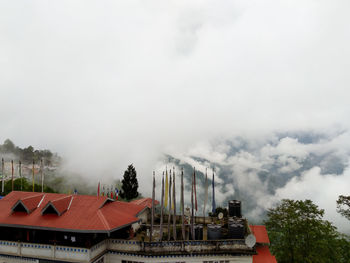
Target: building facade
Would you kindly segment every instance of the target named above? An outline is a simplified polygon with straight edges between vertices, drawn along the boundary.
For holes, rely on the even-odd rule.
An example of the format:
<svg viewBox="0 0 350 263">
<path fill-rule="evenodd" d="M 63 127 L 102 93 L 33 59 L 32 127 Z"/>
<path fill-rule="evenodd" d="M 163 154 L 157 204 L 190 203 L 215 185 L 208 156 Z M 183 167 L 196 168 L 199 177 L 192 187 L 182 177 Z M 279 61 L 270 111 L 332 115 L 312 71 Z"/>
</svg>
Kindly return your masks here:
<svg viewBox="0 0 350 263">
<path fill-rule="evenodd" d="M 115 201 L 103 196 L 71 195 L 44 193 L 18 192 L 14 191 L 0 200 L 0 262 L 75 262 L 134 263 L 141 262 L 174 263 L 178 262 L 223 263 L 241 262 L 245 263 L 276 262 L 269 252 L 268 247 L 268 237 L 264 226 L 249 226 L 246 221 L 244 236 L 237 238 L 225 237 L 214 239 L 204 233 L 197 238 L 181 240 L 180 235 L 176 238 L 158 239 L 149 240 L 150 222 L 150 210 L 152 202 L 149 198 L 131 202 L 125 202 Z M 246 235 L 254 236 L 257 241 L 252 244 L 246 241 Z M 159 225 L 156 220 L 154 227 L 154 237 L 159 231 Z M 181 224 L 175 226 L 177 231 L 181 231 Z M 168 224 L 164 222 L 164 228 L 166 233 Z M 203 230 L 209 227 L 205 223 Z"/>
</svg>

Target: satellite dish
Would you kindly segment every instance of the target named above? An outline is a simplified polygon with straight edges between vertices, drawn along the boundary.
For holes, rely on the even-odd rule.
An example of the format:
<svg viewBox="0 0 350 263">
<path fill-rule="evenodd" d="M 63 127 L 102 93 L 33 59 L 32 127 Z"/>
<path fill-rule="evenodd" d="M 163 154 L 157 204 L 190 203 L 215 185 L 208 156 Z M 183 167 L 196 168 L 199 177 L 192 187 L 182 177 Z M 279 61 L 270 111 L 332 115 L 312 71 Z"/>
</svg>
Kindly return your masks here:
<svg viewBox="0 0 350 263">
<path fill-rule="evenodd" d="M 245 244 L 250 248 L 254 247 L 254 246 L 256 243 L 256 239 L 254 235 L 253 234 L 249 234 L 249 235 L 245 237 Z"/>
<path fill-rule="evenodd" d="M 221 211 L 218 215 L 218 219 L 221 220 L 223 217 L 223 213 Z"/>
</svg>

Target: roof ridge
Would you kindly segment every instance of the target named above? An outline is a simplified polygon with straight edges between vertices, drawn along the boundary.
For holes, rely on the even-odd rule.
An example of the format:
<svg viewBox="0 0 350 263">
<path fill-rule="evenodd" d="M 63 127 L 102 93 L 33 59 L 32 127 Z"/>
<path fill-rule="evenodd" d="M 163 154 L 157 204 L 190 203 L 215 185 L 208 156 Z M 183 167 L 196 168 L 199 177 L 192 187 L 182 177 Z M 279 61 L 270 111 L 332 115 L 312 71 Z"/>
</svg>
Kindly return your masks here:
<svg viewBox="0 0 350 263">
<path fill-rule="evenodd" d="M 70 198 L 74 195 L 66 195 L 68 196 L 59 197 L 61 198 L 51 200 L 51 202 L 59 201 L 67 198 Z"/>
<path fill-rule="evenodd" d="M 41 197 L 45 194 L 43 193 L 38 193 L 38 194 L 30 196 L 29 196 L 22 198 L 18 199 L 24 201 L 25 200 L 33 198 L 40 197 L 41 195 Z"/>
<path fill-rule="evenodd" d="M 108 222 L 104 216 L 100 209 L 99 209 L 97 213 L 98 216 L 107 230 L 110 229 L 111 229 L 108 223 Z"/>
</svg>

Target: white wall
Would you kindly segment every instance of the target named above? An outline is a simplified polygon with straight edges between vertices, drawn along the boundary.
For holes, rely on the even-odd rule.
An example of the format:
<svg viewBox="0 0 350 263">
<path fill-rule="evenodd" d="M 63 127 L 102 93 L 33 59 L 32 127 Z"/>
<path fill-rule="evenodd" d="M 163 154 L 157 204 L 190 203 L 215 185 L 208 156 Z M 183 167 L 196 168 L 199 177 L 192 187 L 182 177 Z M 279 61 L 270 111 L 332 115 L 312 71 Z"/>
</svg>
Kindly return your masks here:
<svg viewBox="0 0 350 263">
<path fill-rule="evenodd" d="M 226 261 L 228 260 L 231 263 L 252 263 L 252 256 L 211 256 L 189 257 L 162 257 L 148 258 L 140 256 L 133 256 L 123 255 L 111 252 L 106 255 L 106 263 L 121 263 L 122 260 L 138 262 L 153 263 L 161 263 L 166 262 L 173 263 L 177 262 L 196 263 L 203 263 L 203 261 L 211 261 L 215 262 Z"/>
</svg>

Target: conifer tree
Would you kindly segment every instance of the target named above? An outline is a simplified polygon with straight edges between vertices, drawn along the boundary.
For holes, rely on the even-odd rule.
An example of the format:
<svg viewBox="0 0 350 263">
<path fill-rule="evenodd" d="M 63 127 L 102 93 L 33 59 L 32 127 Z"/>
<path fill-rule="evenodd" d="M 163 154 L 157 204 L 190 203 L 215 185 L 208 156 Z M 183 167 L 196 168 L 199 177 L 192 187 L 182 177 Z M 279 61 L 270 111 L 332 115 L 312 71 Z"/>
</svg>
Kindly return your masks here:
<svg viewBox="0 0 350 263">
<path fill-rule="evenodd" d="M 139 196 L 138 189 L 138 182 L 136 177 L 137 175 L 135 168 L 134 169 L 133 164 L 130 164 L 127 169 L 124 173 L 120 195 L 123 199 L 130 200 L 138 197 Z"/>
</svg>

